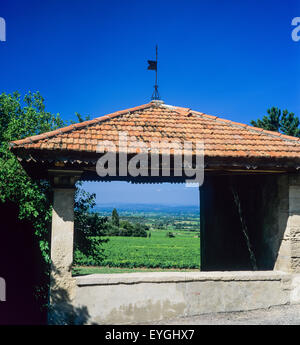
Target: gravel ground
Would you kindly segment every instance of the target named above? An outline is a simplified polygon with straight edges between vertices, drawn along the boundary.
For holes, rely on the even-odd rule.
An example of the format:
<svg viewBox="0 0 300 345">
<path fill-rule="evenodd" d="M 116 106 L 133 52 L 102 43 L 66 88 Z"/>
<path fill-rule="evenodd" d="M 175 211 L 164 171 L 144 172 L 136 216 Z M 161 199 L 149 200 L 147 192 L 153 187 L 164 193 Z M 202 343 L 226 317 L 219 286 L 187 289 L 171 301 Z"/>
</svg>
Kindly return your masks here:
<svg viewBox="0 0 300 345">
<path fill-rule="evenodd" d="M 262 309 L 250 311 L 237 312 L 215 313 L 201 315 L 190 317 L 184 317 L 166 320 L 162 320 L 158 322 L 150 323 L 153 325 L 300 325 L 300 304 L 296 305 L 288 305 L 272 307 L 268 309 Z"/>
</svg>

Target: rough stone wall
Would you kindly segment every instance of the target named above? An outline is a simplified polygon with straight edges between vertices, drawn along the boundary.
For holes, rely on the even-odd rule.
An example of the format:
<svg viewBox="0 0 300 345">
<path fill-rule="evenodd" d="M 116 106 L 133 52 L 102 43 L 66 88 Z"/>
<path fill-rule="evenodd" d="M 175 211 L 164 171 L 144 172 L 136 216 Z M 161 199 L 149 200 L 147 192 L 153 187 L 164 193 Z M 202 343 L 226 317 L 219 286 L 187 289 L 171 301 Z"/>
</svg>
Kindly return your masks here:
<svg viewBox="0 0 300 345">
<path fill-rule="evenodd" d="M 288 188 L 283 188 L 288 191 L 282 210 L 281 214 L 278 215 L 284 219 L 279 219 L 279 222 L 282 222 L 282 230 L 283 228 L 282 238 L 278 252 L 278 256 L 276 260 L 275 269 L 290 272 L 300 272 L 300 176 L 294 175 L 290 175 L 288 179 Z M 282 212 L 285 215 L 282 217 Z"/>
</svg>

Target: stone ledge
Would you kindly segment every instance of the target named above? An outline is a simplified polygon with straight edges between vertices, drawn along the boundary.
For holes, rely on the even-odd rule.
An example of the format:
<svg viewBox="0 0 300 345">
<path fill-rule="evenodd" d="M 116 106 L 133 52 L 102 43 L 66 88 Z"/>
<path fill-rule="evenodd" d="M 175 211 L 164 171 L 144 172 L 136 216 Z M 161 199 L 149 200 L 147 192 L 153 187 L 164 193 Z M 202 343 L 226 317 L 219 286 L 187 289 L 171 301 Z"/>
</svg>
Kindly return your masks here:
<svg viewBox="0 0 300 345">
<path fill-rule="evenodd" d="M 97 274 L 75 277 L 77 286 L 104 285 L 132 284 L 145 283 L 167 283 L 201 281 L 279 281 L 283 280 L 286 281 L 291 278 L 291 274 L 285 272 L 277 271 L 217 271 L 213 272 L 146 272 L 130 273 L 108 274 Z"/>
</svg>

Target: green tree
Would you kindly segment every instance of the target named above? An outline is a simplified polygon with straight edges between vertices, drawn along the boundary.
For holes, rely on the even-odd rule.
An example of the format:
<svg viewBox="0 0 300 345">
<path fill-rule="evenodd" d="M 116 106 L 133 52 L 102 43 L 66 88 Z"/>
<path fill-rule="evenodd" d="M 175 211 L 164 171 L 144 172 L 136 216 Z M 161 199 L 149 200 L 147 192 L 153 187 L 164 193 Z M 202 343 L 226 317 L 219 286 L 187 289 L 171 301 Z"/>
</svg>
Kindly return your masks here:
<svg viewBox="0 0 300 345">
<path fill-rule="evenodd" d="M 129 221 L 125 220 L 126 221 L 120 221 L 120 236 L 132 236 L 134 230 L 134 226 Z"/>
<path fill-rule="evenodd" d="M 120 226 L 120 222 L 118 213 L 116 209 L 114 208 L 112 212 L 112 223 L 115 227 L 119 227 Z"/>
<path fill-rule="evenodd" d="M 262 121 L 261 119 L 255 120 L 257 121 L 251 120 L 251 124 L 256 127 L 262 128 L 267 130 L 279 132 L 291 136 L 300 137 L 300 133 L 299 124 L 300 124 L 299 119 L 295 114 L 291 112 L 291 113 L 287 110 L 282 111 L 276 107 L 273 107 L 267 110 L 268 115 L 263 116 Z"/>
<path fill-rule="evenodd" d="M 83 257 L 86 263 L 101 264 L 105 256 L 104 250 L 101 248 L 101 244 L 108 241 L 108 239 L 103 239 L 99 237 L 106 235 L 108 219 L 107 217 L 100 217 L 99 214 L 92 211 L 96 204 L 95 200 L 96 196 L 95 194 L 91 194 L 78 187 L 82 184 L 80 182 L 77 186 L 74 209 L 74 264 L 80 265 Z"/>
<path fill-rule="evenodd" d="M 107 234 L 110 236 L 118 236 L 120 235 L 120 231 L 119 227 L 118 227 L 110 222 L 108 227 Z"/>
<path fill-rule="evenodd" d="M 142 224 L 138 223 L 137 222 L 134 226 L 134 228 L 132 236 L 137 237 L 147 237 L 147 233 L 144 226 Z"/>
<path fill-rule="evenodd" d="M 50 189 L 48 181 L 44 180 L 32 180 L 26 173 L 16 158 L 9 149 L 9 142 L 33 135 L 36 135 L 53 130 L 66 125 L 61 118 L 59 114 L 53 115 L 45 109 L 44 99 L 39 92 L 35 93 L 28 92 L 22 99 L 19 93 L 15 92 L 11 94 L 4 93 L 0 94 L 0 203 L 11 202 L 15 203 L 19 209 L 19 218 L 30 222 L 34 228 L 35 234 L 38 240 L 42 256 L 46 264 L 50 264 L 49 237 L 51 220 Z M 82 232 L 82 238 L 85 234 L 84 229 L 91 229 L 96 222 L 100 227 L 101 219 L 90 215 L 90 210 L 94 205 L 96 196 L 78 192 L 75 215 L 75 228 Z M 91 243 L 85 247 L 93 250 Z M 45 267 L 45 273 L 48 273 L 49 265 Z"/>
<path fill-rule="evenodd" d="M 51 216 L 51 211 L 49 201 L 49 185 L 47 181 L 34 181 L 30 179 L 16 158 L 9 149 L 9 142 L 56 129 L 60 127 L 64 124 L 59 114 L 53 115 L 45 110 L 44 100 L 40 93 L 27 93 L 22 100 L 20 94 L 16 92 L 10 94 L 2 93 L 0 96 L 0 202 L 12 201 L 19 206 L 19 218 L 30 221 L 33 225 L 35 232 L 39 239 L 40 249 L 45 260 L 49 262 L 49 252 L 48 233 Z"/>
</svg>

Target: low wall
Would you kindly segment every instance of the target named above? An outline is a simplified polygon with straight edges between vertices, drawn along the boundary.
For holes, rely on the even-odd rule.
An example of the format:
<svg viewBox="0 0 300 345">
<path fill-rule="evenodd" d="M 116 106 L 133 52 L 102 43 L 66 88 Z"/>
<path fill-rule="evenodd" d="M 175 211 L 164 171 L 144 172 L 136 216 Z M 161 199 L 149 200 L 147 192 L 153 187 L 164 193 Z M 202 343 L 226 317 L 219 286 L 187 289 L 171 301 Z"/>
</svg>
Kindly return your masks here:
<svg viewBox="0 0 300 345">
<path fill-rule="evenodd" d="M 217 312 L 242 311 L 292 303 L 300 303 L 300 277 L 279 271 L 244 271 L 242 272 L 169 272 L 114 274 L 98 274 L 76 277 L 77 289 L 73 305 L 76 311 L 84 311 L 84 321 L 79 312 L 74 323 L 117 324 L 130 324 L 148 322 L 181 316 L 189 316 L 206 313 Z"/>
</svg>

